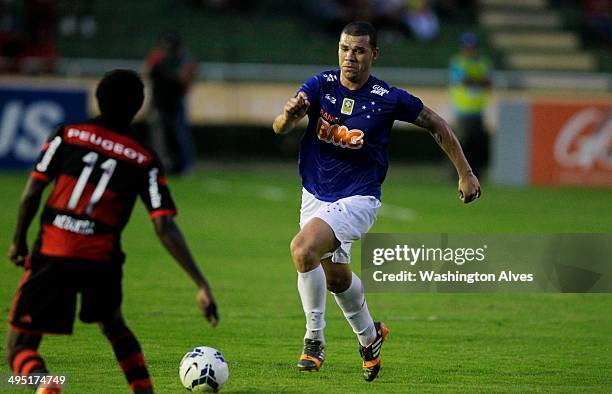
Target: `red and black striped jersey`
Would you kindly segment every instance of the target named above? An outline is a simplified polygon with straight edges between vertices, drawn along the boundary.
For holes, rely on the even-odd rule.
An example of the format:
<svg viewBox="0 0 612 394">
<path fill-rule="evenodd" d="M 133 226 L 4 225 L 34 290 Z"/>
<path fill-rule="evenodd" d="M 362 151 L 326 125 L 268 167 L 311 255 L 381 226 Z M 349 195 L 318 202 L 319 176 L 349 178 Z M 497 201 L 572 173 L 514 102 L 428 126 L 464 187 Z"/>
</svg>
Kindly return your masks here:
<svg viewBox="0 0 612 394">
<path fill-rule="evenodd" d="M 152 218 L 164 215 L 176 215 L 176 209 L 169 190 L 161 163 L 153 151 L 146 148 L 135 139 L 93 121 L 88 123 L 63 125 L 52 134 L 43 148 L 31 176 L 43 182 L 54 182 L 53 188 L 45 204 L 41 217 L 41 229 L 32 253 L 58 257 L 102 261 L 123 261 L 124 255 L 121 249 L 120 236 L 130 217 L 137 195 L 143 201 Z"/>
</svg>

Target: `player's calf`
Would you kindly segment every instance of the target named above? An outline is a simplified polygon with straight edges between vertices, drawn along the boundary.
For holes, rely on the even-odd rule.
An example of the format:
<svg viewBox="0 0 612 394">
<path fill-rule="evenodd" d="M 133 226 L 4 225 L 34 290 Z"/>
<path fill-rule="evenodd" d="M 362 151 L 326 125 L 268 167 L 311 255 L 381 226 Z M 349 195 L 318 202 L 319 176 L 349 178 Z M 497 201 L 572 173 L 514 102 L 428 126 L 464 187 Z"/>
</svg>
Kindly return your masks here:
<svg viewBox="0 0 612 394">
<path fill-rule="evenodd" d="M 353 274 L 348 264 L 340 264 L 331 262 L 331 258 L 322 261 L 322 266 L 325 272 L 326 284 L 326 289 L 335 294 L 341 293 L 347 290 L 350 286 L 352 282 L 352 276 Z"/>
<path fill-rule="evenodd" d="M 24 333 L 9 329 L 7 337 L 7 351 L 6 349 L 7 363 L 11 368 L 14 375 L 26 375 L 32 373 L 46 373 L 47 371 L 44 361 L 37 351 L 41 341 L 42 335 Z"/>
<path fill-rule="evenodd" d="M 116 313 L 112 318 L 100 324 L 103 332 L 110 342 L 118 362 L 125 375 L 129 385 L 133 392 L 137 394 L 146 394 L 153 393 L 152 384 L 141 348 L 138 341 L 121 317 L 120 313 Z"/>
</svg>

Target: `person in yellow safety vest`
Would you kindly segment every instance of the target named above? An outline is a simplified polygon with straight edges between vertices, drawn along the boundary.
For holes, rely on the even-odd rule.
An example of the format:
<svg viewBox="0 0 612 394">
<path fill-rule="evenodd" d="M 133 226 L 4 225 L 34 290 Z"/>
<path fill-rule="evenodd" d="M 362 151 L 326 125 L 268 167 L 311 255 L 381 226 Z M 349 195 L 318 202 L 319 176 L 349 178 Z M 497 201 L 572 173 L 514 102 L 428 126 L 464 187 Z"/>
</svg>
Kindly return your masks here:
<svg viewBox="0 0 612 394">
<path fill-rule="evenodd" d="M 468 32 L 462 35 L 460 41 L 461 51 L 450 59 L 450 95 L 452 107 L 456 118 L 456 129 L 462 143 L 468 161 L 472 167 L 476 176 L 480 176 L 481 171 L 487 163 L 489 151 L 488 144 L 488 137 L 483 120 L 491 89 L 493 68 L 489 59 L 478 52 L 478 37 L 474 33 Z"/>
</svg>

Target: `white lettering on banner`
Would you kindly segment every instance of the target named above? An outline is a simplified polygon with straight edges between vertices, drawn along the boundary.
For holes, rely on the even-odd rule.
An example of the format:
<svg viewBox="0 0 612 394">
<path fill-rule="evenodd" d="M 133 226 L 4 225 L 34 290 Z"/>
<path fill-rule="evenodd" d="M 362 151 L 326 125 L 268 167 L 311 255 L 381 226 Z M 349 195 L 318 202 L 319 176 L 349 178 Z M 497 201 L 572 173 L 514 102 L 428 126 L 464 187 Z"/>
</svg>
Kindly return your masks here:
<svg viewBox="0 0 612 394">
<path fill-rule="evenodd" d="M 554 153 L 556 159 L 560 164 L 570 167 L 578 167 L 582 169 L 591 169 L 595 164 L 599 164 L 605 168 L 612 170 L 612 111 L 606 111 L 593 108 L 587 108 L 575 114 L 572 118 L 570 118 L 561 130 L 555 142 Z M 594 130 L 589 133 L 584 132 L 590 126 L 594 126 Z"/>
<path fill-rule="evenodd" d="M 48 137 L 50 131 L 65 118 L 64 110 L 61 106 L 53 102 L 47 101 L 39 101 L 31 104 L 24 113 L 23 124 L 23 136 L 16 142 L 15 149 L 15 155 L 19 160 L 26 161 L 33 161 L 38 157 L 40 148 Z"/>
<path fill-rule="evenodd" d="M 55 125 L 63 121 L 65 115 L 62 107 L 53 102 L 45 101 L 35 102 L 26 107 L 19 101 L 10 101 L 4 107 L 2 114 L 0 129 L 0 157 L 8 154 L 13 150 L 16 159 L 24 161 L 32 161 L 36 159 L 39 154 L 40 148 Z M 18 136 L 19 127 L 23 126 L 23 134 Z"/>
<path fill-rule="evenodd" d="M 0 157 L 7 155 L 13 146 L 13 143 L 18 129 L 22 111 L 22 103 L 18 101 L 11 101 L 6 104 L 2 113 L 0 129 Z"/>
</svg>

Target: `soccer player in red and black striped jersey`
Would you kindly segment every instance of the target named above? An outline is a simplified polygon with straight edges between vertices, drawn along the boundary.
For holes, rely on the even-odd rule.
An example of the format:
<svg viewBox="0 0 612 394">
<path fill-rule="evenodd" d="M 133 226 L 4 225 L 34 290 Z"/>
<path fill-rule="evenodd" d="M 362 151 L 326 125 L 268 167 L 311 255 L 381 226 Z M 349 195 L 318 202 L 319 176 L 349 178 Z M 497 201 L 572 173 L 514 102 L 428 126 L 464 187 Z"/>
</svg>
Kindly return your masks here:
<svg viewBox="0 0 612 394">
<path fill-rule="evenodd" d="M 16 375 L 48 372 L 45 364 L 37 350 L 44 334 L 71 334 L 75 315 L 77 294 L 81 294 L 80 319 L 87 323 L 98 323 L 111 344 L 132 391 L 136 393 L 153 393 L 152 385 L 138 341 L 127 326 L 121 314 L 121 289 L 122 267 L 125 257 L 121 249 L 121 233 L 128 221 L 137 197 L 143 201 L 149 213 L 160 241 L 198 287 L 198 301 L 205 317 L 215 326 L 218 320 L 216 303 L 206 280 L 200 271 L 174 219 L 176 211 L 161 165 L 154 152 L 141 144 L 129 131 L 131 121 L 142 105 L 144 97 L 143 83 L 135 72 L 124 70 L 115 70 L 105 75 L 97 86 L 96 95 L 101 114 L 99 118 L 86 123 L 65 125 L 58 128 L 45 145 L 25 188 L 21 201 L 14 238 L 8 256 L 17 266 L 25 266 L 26 271 L 16 294 L 10 311 L 7 353 L 8 362 Z M 28 228 L 36 214 L 43 190 L 53 181 L 53 188 L 41 214 L 41 229 L 30 254 L 26 238 Z M 39 387 L 39 392 L 59 392 L 60 388 Z"/>
</svg>

